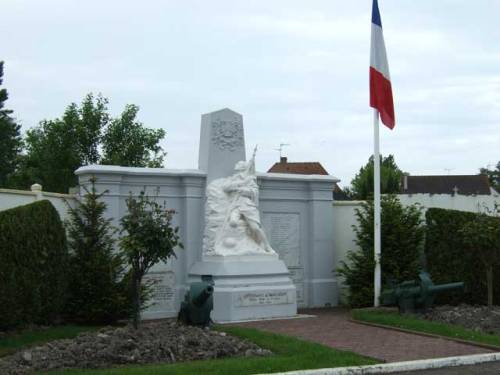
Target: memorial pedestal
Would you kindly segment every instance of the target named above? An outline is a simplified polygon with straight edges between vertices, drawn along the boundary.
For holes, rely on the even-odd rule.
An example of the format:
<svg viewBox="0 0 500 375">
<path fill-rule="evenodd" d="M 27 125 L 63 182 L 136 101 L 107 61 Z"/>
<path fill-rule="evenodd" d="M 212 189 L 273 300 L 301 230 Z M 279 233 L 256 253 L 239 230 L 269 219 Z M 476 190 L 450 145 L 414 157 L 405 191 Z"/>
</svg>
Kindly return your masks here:
<svg viewBox="0 0 500 375">
<path fill-rule="evenodd" d="M 220 257 L 214 256 L 206 256 L 204 260 L 193 265 L 189 274 L 190 282 L 199 280 L 208 276 L 212 278 L 214 285 L 214 309 L 211 316 L 215 322 L 229 322 L 262 319 L 291 317 L 297 315 L 296 289 L 290 277 L 289 272 L 283 261 L 279 260 L 278 255 Z"/>
</svg>

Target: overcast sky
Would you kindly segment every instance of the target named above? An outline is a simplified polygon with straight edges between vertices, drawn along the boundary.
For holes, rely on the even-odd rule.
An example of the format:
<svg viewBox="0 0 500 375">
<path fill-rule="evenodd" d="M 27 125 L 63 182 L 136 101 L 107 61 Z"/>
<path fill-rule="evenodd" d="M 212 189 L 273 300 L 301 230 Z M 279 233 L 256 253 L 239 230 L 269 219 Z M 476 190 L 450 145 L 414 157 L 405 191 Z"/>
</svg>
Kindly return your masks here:
<svg viewBox="0 0 500 375">
<path fill-rule="evenodd" d="M 318 161 L 346 187 L 373 150 L 372 112 L 368 105 L 368 73 L 371 11 L 371 0 L 342 1 L 336 0 L 190 1 L 2 0 L 0 7 L 0 59 L 5 61 L 5 86 L 11 95 L 8 104 L 26 130 L 42 120 L 58 117 L 70 102 L 80 102 L 87 92 L 101 93 L 110 99 L 110 112 L 117 116 L 128 102 L 140 105 L 140 120 L 149 127 L 166 129 L 167 135 L 163 145 L 167 152 L 166 168 L 197 168 L 200 114 L 228 107 L 244 115 L 247 150 L 258 144 L 257 170 L 266 171 L 279 157 L 279 143 L 290 143 L 283 151 L 290 161 Z M 479 168 L 500 161 L 500 0 L 379 0 L 395 100 L 396 124 L 395 130 L 381 129 L 381 153 L 394 155 L 399 167 L 412 174 L 476 174 Z"/>
</svg>

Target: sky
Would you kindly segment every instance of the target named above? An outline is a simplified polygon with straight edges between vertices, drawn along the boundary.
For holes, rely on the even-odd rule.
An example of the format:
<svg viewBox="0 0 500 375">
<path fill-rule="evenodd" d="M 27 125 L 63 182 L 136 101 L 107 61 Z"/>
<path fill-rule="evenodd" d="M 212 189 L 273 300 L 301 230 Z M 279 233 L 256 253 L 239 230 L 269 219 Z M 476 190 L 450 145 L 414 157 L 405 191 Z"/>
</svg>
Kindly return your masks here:
<svg viewBox="0 0 500 375">
<path fill-rule="evenodd" d="M 165 168 L 197 168 L 200 115 L 227 107 L 243 115 L 247 153 L 258 143 L 257 170 L 266 172 L 279 158 L 278 144 L 286 143 L 282 153 L 291 162 L 318 161 L 346 187 L 373 152 L 373 115 L 369 104 L 368 78 L 371 19 L 371 1 L 307 0 L 211 1 L 47 0 L 0 0 L 0 59 L 5 61 L 4 87 L 9 91 L 8 108 L 13 109 L 24 131 L 38 124 L 39 120 L 60 117 L 68 103 L 80 102 L 88 92 L 100 93 L 109 99 L 110 113 L 117 117 L 129 102 L 140 106 L 139 119 L 147 127 L 164 129 L 167 134 L 162 144 L 167 152 Z M 480 167 L 496 165 L 500 156 L 500 0 L 379 0 L 395 102 L 396 126 L 392 131 L 384 127 L 380 129 L 381 154 L 392 154 L 401 169 L 413 175 L 434 174 L 477 174 Z"/>
</svg>

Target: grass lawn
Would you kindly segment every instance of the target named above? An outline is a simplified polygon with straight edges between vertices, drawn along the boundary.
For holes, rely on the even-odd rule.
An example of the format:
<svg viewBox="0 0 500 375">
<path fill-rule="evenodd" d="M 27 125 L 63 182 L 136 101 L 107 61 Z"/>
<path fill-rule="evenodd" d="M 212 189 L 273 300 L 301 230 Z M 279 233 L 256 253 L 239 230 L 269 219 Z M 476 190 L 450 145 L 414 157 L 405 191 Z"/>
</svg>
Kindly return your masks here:
<svg viewBox="0 0 500 375">
<path fill-rule="evenodd" d="M 401 315 L 396 312 L 379 311 L 372 309 L 356 309 L 351 312 L 354 319 L 367 322 L 390 326 L 448 337 L 456 338 L 500 347 L 500 335 L 487 334 L 473 331 L 460 326 L 431 321 L 409 315 Z"/>
<path fill-rule="evenodd" d="M 254 329 L 237 327 L 219 326 L 217 329 L 238 337 L 245 338 L 257 344 L 261 347 L 271 350 L 275 355 L 267 357 L 234 358 L 213 360 L 195 361 L 173 364 L 138 366 L 131 366 L 98 370 L 72 370 L 56 371 L 48 373 L 54 375 L 78 375 L 86 374 L 93 375 L 134 375 L 185 374 L 234 374 L 238 375 L 306 369 L 361 365 L 378 363 L 378 361 L 350 352 L 337 350 L 321 345 L 286 336 L 263 332 Z"/>
<path fill-rule="evenodd" d="M 98 329 L 99 327 L 68 325 L 63 326 L 58 326 L 37 330 L 28 330 L 17 333 L 9 334 L 5 337 L 0 338 L 0 357 L 10 354 L 20 349 L 59 339 L 74 338 L 81 332 Z"/>
</svg>

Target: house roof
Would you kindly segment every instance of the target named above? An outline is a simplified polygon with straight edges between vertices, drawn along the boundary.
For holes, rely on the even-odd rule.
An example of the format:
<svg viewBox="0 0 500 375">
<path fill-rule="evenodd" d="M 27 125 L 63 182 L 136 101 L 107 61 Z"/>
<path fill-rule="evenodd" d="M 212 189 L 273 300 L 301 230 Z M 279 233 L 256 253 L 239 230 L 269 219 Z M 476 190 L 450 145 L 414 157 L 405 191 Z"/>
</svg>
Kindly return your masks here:
<svg viewBox="0 0 500 375">
<path fill-rule="evenodd" d="M 268 171 L 268 173 L 285 173 L 296 174 L 319 175 L 328 175 L 328 172 L 324 168 L 319 162 L 288 162 L 286 157 L 282 157 L 280 162 L 274 164 Z"/>
<path fill-rule="evenodd" d="M 325 168 L 318 162 L 288 162 L 286 157 L 281 157 L 280 162 L 274 164 L 268 171 L 268 173 L 278 173 L 293 174 L 316 175 L 329 175 Z M 348 200 L 349 198 L 335 182 L 333 189 L 333 196 L 334 200 Z"/>
<path fill-rule="evenodd" d="M 430 175 L 426 176 L 402 176 L 401 193 L 406 194 L 453 194 L 457 193 L 463 195 L 490 195 L 491 193 L 490 184 L 486 175 Z"/>
</svg>

